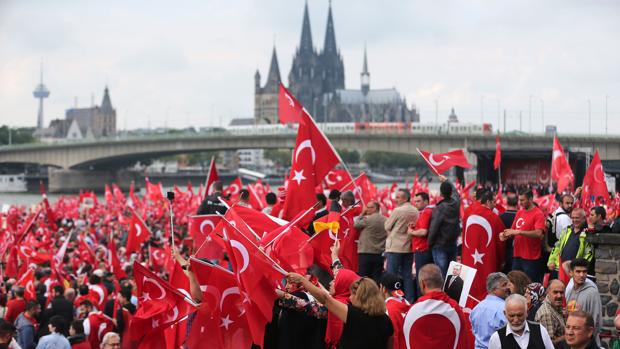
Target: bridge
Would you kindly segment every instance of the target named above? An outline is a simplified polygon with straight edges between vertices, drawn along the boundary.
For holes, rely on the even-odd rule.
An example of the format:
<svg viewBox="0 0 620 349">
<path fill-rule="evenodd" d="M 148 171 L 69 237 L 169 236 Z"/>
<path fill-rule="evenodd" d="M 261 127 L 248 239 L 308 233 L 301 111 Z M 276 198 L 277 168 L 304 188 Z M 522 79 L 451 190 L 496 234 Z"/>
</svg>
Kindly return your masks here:
<svg viewBox="0 0 620 349">
<path fill-rule="evenodd" d="M 209 151 L 244 149 L 282 149 L 294 147 L 296 135 L 294 133 L 233 135 L 220 132 L 190 135 L 150 136 L 103 140 L 87 142 L 68 142 L 48 144 L 35 144 L 0 147 L 0 163 L 25 164 L 39 164 L 64 169 L 117 169 L 140 160 L 178 154 Z M 414 154 L 418 148 L 436 153 L 462 148 L 472 152 L 495 150 L 495 135 L 409 134 L 368 133 L 349 134 L 326 134 L 335 148 L 342 149 L 363 151 L 372 150 Z M 584 136 L 565 136 L 560 138 L 565 150 L 591 152 L 598 149 L 602 160 L 620 160 L 620 137 Z M 548 149 L 551 154 L 553 138 L 549 136 L 537 135 L 501 135 L 502 151 L 539 151 Z"/>
</svg>

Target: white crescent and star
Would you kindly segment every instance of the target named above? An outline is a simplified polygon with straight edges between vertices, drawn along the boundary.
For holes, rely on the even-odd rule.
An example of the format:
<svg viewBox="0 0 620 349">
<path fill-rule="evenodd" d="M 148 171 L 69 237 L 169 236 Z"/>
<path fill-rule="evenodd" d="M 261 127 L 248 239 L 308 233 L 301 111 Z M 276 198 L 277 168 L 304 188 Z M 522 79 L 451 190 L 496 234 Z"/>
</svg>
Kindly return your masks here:
<svg viewBox="0 0 620 349">
<path fill-rule="evenodd" d="M 215 227 L 214 222 L 208 219 L 206 219 L 202 222 L 201 222 L 199 230 L 204 235 L 209 234 L 204 232 L 204 227 L 208 225 L 209 226 L 210 226 L 212 230 L 216 228 Z"/>
<path fill-rule="evenodd" d="M 295 105 L 291 97 L 288 93 L 283 94 L 288 101 L 288 103 L 291 107 L 295 107 L 293 106 Z"/>
<path fill-rule="evenodd" d="M 303 169 L 299 171 L 294 170 L 294 178 L 293 176 L 292 180 L 296 181 L 299 186 L 301 182 L 302 181 L 308 178 L 303 176 Z"/>
<path fill-rule="evenodd" d="M 594 169 L 593 178 L 594 176 L 594 181 L 598 183 L 605 183 L 605 177 L 602 165 L 598 163 Z"/>
<path fill-rule="evenodd" d="M 249 254 L 245 246 L 238 241 L 236 240 L 230 240 L 230 243 L 232 248 L 236 248 L 240 253 L 243 259 L 243 263 L 242 266 L 238 272 L 238 274 L 240 274 L 244 272 L 247 268 L 249 264 Z"/>
<path fill-rule="evenodd" d="M 295 162 L 299 161 L 298 160 L 298 157 L 302 150 L 306 149 L 304 148 L 309 148 L 311 153 L 312 163 L 314 166 L 316 159 L 316 155 L 310 139 L 305 139 L 307 140 L 302 141 L 297 148 L 295 154 Z"/>
<path fill-rule="evenodd" d="M 334 175 L 334 173 L 330 171 L 325 178 L 325 181 L 329 186 L 334 185 L 339 182 L 342 181 L 342 176 L 338 175 L 335 176 L 335 181 L 330 178 Z"/>
<path fill-rule="evenodd" d="M 139 237 L 140 236 L 142 232 L 142 228 L 141 228 L 140 224 L 136 223 L 134 223 L 134 226 L 136 230 L 136 237 Z"/>
<path fill-rule="evenodd" d="M 240 295 L 240 291 L 238 287 L 232 287 L 225 289 L 222 293 L 222 295 L 220 301 L 220 311 L 221 309 L 222 311 L 224 302 L 227 296 L 236 294 L 239 295 Z"/>
<path fill-rule="evenodd" d="M 467 219 L 466 227 L 465 230 L 467 234 L 469 231 L 469 227 L 473 225 L 478 225 L 482 227 L 486 231 L 487 235 L 487 239 L 486 248 L 490 245 L 492 238 L 492 227 L 487 219 L 479 215 L 470 215 Z M 466 237 L 463 242 L 467 248 L 469 248 Z"/>
<path fill-rule="evenodd" d="M 461 326 L 459 317 L 455 310 L 449 304 L 439 300 L 431 299 L 430 299 L 414 304 L 408 312 L 404 320 L 403 327 L 407 348 L 411 348 L 411 338 L 410 333 L 415 322 L 424 316 L 430 314 L 440 315 L 446 317 L 451 322 L 454 327 L 455 333 L 455 339 L 453 348 L 456 349 L 458 344 Z"/>
<path fill-rule="evenodd" d="M 450 158 L 446 155 L 442 155 L 442 160 L 438 161 L 437 162 L 434 158 L 434 154 L 430 153 L 428 157 L 430 163 L 434 166 L 438 166 L 442 165 L 445 161 L 449 159 Z"/>
<path fill-rule="evenodd" d="M 522 229 L 520 228 L 524 225 L 525 221 L 524 218 L 520 217 L 522 218 L 519 218 L 515 224 L 516 229 Z"/>
<path fill-rule="evenodd" d="M 98 294 L 99 298 L 99 304 L 102 304 L 105 300 L 105 295 L 102 289 L 98 286 L 93 285 L 88 289 L 92 290 Z"/>
<path fill-rule="evenodd" d="M 153 279 L 148 277 L 144 277 L 143 279 L 142 286 L 143 290 L 145 286 L 147 282 L 148 282 L 154 285 L 159 289 L 160 293 L 159 297 L 155 298 L 151 298 L 150 294 L 147 292 L 142 292 L 148 296 L 144 298 L 155 300 L 163 299 L 165 297 L 166 293 L 164 289 L 158 282 Z"/>
</svg>

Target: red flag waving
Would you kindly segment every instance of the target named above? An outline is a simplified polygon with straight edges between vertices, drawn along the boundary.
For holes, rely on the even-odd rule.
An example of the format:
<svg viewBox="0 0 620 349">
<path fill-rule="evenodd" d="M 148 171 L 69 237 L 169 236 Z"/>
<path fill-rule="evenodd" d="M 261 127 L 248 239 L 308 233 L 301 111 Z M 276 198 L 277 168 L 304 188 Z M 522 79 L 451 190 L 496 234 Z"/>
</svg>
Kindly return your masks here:
<svg viewBox="0 0 620 349">
<path fill-rule="evenodd" d="M 302 113 L 303 107 L 291 93 L 280 83 L 279 89 L 278 108 L 278 112 L 280 123 L 284 124 L 291 123 L 295 123 L 300 122 Z"/>
<path fill-rule="evenodd" d="M 403 328 L 406 343 L 408 349 L 443 348 L 469 349 L 474 347 L 474 340 L 469 320 L 464 314 L 458 304 L 443 292 L 435 291 L 426 294 L 419 299 L 411 308 L 406 315 Z"/>
<path fill-rule="evenodd" d="M 343 169 L 339 169 L 335 170 L 329 171 L 324 180 L 325 186 L 330 190 L 336 189 L 339 190 L 353 181 L 353 180 L 347 171 Z"/>
<path fill-rule="evenodd" d="M 501 161 L 501 148 L 499 136 L 498 134 L 496 137 L 496 145 L 494 163 L 494 169 L 496 170 L 500 167 Z"/>
<path fill-rule="evenodd" d="M 236 177 L 223 191 L 222 193 L 223 197 L 230 201 L 235 202 L 237 201 L 240 192 L 243 186 L 242 182 L 240 177 Z"/>
<path fill-rule="evenodd" d="M 470 168 L 472 167 L 467 160 L 464 151 L 461 149 L 456 150 L 445 153 L 435 154 L 426 151 L 422 151 L 418 149 L 418 151 L 427 163 L 433 172 L 437 174 L 442 174 L 449 169 L 455 166 L 458 166 L 464 168 Z"/>
<path fill-rule="evenodd" d="M 194 250 L 197 258 L 205 258 L 210 260 L 223 258 L 224 248 L 211 237 L 211 233 L 219 223 L 221 219 L 221 216 L 215 215 L 196 215 L 192 216 L 188 216 L 188 230 L 194 242 Z"/>
<path fill-rule="evenodd" d="M 130 209 L 132 216 L 131 224 L 130 224 L 126 247 L 126 252 L 129 257 L 132 252 L 138 251 L 142 243 L 150 239 L 152 234 L 148 228 L 143 221 L 133 209 Z"/>
<path fill-rule="evenodd" d="M 110 235 L 108 242 L 108 267 L 114 274 L 117 279 L 120 280 L 127 277 L 126 273 L 122 268 L 118 255 L 114 238 Z"/>
<path fill-rule="evenodd" d="M 603 198 L 604 202 L 610 203 L 610 199 L 607 185 L 605 180 L 605 176 L 601 160 L 597 149 L 586 172 L 583 182 L 582 204 L 590 204 L 592 197 L 596 201 L 599 197 Z"/>
<path fill-rule="evenodd" d="M 212 194 L 213 190 L 212 186 L 215 181 L 219 180 L 219 176 L 218 175 L 215 161 L 215 157 L 213 157 L 212 156 L 210 165 L 209 172 L 206 179 L 205 186 L 205 197 Z"/>
<path fill-rule="evenodd" d="M 376 187 L 370 180 L 364 172 L 363 172 L 352 182 L 339 189 L 342 192 L 349 190 L 353 191 L 356 200 L 360 200 L 363 204 L 367 203 L 377 196 L 377 191 Z"/>
<path fill-rule="evenodd" d="M 288 180 L 287 192 L 291 194 L 286 196 L 283 211 L 283 219 L 290 219 L 303 210 L 311 206 L 316 202 L 315 189 L 321 182 L 330 170 L 341 161 L 329 141 L 319 129 L 310 116 L 304 111 L 299 127 L 292 159 L 291 171 Z"/>
<path fill-rule="evenodd" d="M 474 281 L 471 287 L 470 294 L 476 299 L 481 300 L 486 296 L 487 292 L 485 285 L 487 276 L 493 272 L 499 271 L 504 259 L 505 251 L 505 244 L 499 240 L 499 235 L 505 228 L 501 219 L 489 208 L 483 205 L 476 205 L 466 218 L 463 236 L 463 244 L 462 263 L 473 268 L 477 269 Z"/>
<path fill-rule="evenodd" d="M 554 136 L 554 140 L 552 158 L 552 163 L 551 178 L 557 182 L 557 192 L 560 193 L 564 191 L 574 180 L 574 176 L 571 168 L 564 154 L 564 150 L 557 137 L 558 136 Z"/>
<path fill-rule="evenodd" d="M 29 300 L 36 300 L 35 280 L 34 273 L 34 268 L 29 268 L 27 272 L 17 281 L 16 285 L 24 287 L 24 299 Z"/>
</svg>

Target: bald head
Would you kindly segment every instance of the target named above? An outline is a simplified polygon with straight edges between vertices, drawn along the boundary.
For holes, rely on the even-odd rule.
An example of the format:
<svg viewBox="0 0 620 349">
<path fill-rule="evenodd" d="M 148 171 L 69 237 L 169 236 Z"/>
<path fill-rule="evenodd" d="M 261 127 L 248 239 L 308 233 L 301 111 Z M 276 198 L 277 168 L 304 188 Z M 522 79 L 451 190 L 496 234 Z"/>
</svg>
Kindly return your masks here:
<svg viewBox="0 0 620 349">
<path fill-rule="evenodd" d="M 423 289 L 423 293 L 425 293 L 424 290 L 439 289 L 443 288 L 443 277 L 441 271 L 437 265 L 433 264 L 427 264 L 421 268 L 418 274 L 419 282 L 424 285 Z"/>
</svg>

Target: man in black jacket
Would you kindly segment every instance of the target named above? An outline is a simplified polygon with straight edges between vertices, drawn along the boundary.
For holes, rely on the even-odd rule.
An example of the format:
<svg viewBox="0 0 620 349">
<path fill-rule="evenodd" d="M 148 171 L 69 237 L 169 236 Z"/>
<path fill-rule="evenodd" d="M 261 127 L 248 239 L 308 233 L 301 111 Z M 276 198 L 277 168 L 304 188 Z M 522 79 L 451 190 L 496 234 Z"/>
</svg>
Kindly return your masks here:
<svg viewBox="0 0 620 349">
<path fill-rule="evenodd" d="M 72 303 L 64 297 L 64 289 L 62 285 L 57 285 L 53 287 L 53 297 L 48 306 L 43 312 L 41 322 L 45 326 L 40 326 L 40 331 L 39 336 L 49 333 L 47 326 L 50 318 L 56 315 L 60 316 L 64 319 L 67 324 L 71 323 L 73 320 L 74 311 L 74 307 Z"/>
<path fill-rule="evenodd" d="M 448 266 L 450 262 L 456 258 L 457 248 L 456 244 L 460 231 L 460 198 L 458 193 L 453 184 L 449 182 L 445 176 L 440 175 L 439 180 L 441 181 L 440 192 L 442 199 L 435 207 L 432 213 L 431 220 L 428 232 L 428 245 L 431 250 L 434 262 L 440 269 L 444 278 L 446 277 Z"/>
<path fill-rule="evenodd" d="M 218 197 L 223 197 L 223 185 L 220 180 L 213 182 L 212 186 L 213 188 L 213 193 L 205 197 L 202 202 L 197 212 L 198 215 L 211 214 L 217 214 L 215 213 L 225 214 L 227 210 L 226 206 L 220 201 Z"/>
</svg>

